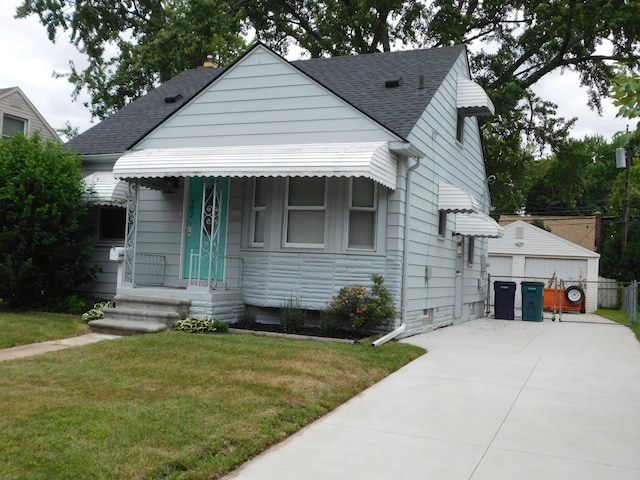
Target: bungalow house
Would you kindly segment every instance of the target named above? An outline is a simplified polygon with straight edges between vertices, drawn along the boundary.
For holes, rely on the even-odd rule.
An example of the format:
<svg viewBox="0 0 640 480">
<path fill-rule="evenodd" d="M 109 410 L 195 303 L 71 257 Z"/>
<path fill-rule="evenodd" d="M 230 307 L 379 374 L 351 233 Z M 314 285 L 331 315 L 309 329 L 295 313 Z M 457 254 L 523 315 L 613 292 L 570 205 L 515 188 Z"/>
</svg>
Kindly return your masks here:
<svg viewBox="0 0 640 480">
<path fill-rule="evenodd" d="M 490 203 L 483 160 L 478 117 L 493 114 L 493 106 L 483 89 L 471 80 L 465 46 L 294 61 L 288 61 L 258 42 L 228 68 L 203 67 L 185 71 L 69 142 L 68 146 L 82 155 L 84 172 L 97 186 L 97 260 L 106 268 L 92 288 L 100 293 L 117 292 L 117 307 L 91 326 L 96 329 L 139 329 L 141 319 L 157 318 L 139 330 L 161 329 L 174 318 L 160 313 L 163 308 L 194 317 L 210 316 L 232 323 L 248 304 L 266 319 L 292 297 L 310 310 L 322 310 L 342 286 L 371 284 L 371 274 L 381 274 L 395 299 L 400 318 L 390 320 L 389 329 L 402 326 L 406 335 L 482 316 L 486 295 L 487 237 L 501 236 L 502 228 L 487 215 Z M 119 276 L 106 267 L 110 257 L 120 269 Z"/>
</svg>

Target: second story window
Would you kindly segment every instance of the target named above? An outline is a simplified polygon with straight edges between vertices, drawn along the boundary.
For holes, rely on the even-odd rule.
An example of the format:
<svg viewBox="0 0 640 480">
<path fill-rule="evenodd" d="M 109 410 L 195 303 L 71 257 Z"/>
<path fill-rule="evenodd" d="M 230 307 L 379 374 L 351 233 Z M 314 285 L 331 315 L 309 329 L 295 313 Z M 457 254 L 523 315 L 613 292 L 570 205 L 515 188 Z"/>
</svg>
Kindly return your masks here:
<svg viewBox="0 0 640 480">
<path fill-rule="evenodd" d="M 7 114 L 3 114 L 2 119 L 2 138 L 7 139 L 13 134 L 17 132 L 26 133 L 26 128 L 27 120 Z"/>
</svg>

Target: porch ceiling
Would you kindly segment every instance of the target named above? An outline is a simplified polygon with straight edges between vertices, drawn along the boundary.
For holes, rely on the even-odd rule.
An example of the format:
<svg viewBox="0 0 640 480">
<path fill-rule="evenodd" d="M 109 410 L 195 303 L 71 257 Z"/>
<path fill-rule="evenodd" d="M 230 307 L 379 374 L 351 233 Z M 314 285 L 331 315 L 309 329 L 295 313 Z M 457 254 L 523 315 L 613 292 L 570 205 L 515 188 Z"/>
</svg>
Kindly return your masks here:
<svg viewBox="0 0 640 480">
<path fill-rule="evenodd" d="M 146 149 L 125 154 L 116 161 L 112 174 L 119 178 L 187 177 L 197 176 L 254 177 L 290 177 L 311 176 L 344 177 L 367 177 L 393 190 L 396 186 L 397 159 L 395 154 L 390 151 L 388 142 L 355 142 L 345 143 L 228 146 L 189 148 Z"/>
<path fill-rule="evenodd" d="M 504 229 L 494 220 L 489 216 L 483 213 L 458 213 L 456 216 L 456 226 L 454 232 L 462 235 L 478 237 L 499 238 L 504 235 Z"/>
</svg>

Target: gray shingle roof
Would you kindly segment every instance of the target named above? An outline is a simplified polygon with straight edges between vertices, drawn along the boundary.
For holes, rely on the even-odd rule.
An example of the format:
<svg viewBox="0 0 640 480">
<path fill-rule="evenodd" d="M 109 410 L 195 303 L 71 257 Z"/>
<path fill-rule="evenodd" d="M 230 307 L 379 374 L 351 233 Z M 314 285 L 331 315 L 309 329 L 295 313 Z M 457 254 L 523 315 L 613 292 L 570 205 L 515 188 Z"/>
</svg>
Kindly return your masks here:
<svg viewBox="0 0 640 480">
<path fill-rule="evenodd" d="M 291 62 L 294 66 L 402 138 L 406 138 L 458 57 L 465 51 L 462 45 L 457 46 L 421 50 L 401 51 L 319 59 L 302 60 Z M 118 153 L 123 152 L 131 147 L 216 79 L 225 69 L 198 68 L 183 72 L 122 109 L 72 140 L 66 145 L 83 155 Z M 400 86 L 387 89 L 385 82 L 402 78 Z M 174 103 L 166 103 L 165 98 L 179 93 L 184 97 Z M 424 79 L 423 88 L 419 88 L 421 75 Z"/>
</svg>

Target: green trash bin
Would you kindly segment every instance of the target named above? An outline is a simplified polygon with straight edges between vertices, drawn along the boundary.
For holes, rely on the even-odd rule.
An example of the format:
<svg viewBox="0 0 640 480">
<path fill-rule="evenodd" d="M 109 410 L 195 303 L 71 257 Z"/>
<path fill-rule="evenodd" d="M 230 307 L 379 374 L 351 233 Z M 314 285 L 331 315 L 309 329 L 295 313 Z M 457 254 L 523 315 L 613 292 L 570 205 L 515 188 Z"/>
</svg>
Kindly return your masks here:
<svg viewBox="0 0 640 480">
<path fill-rule="evenodd" d="M 543 321 L 544 282 L 521 282 L 522 306 L 522 320 L 527 321 Z"/>
</svg>

